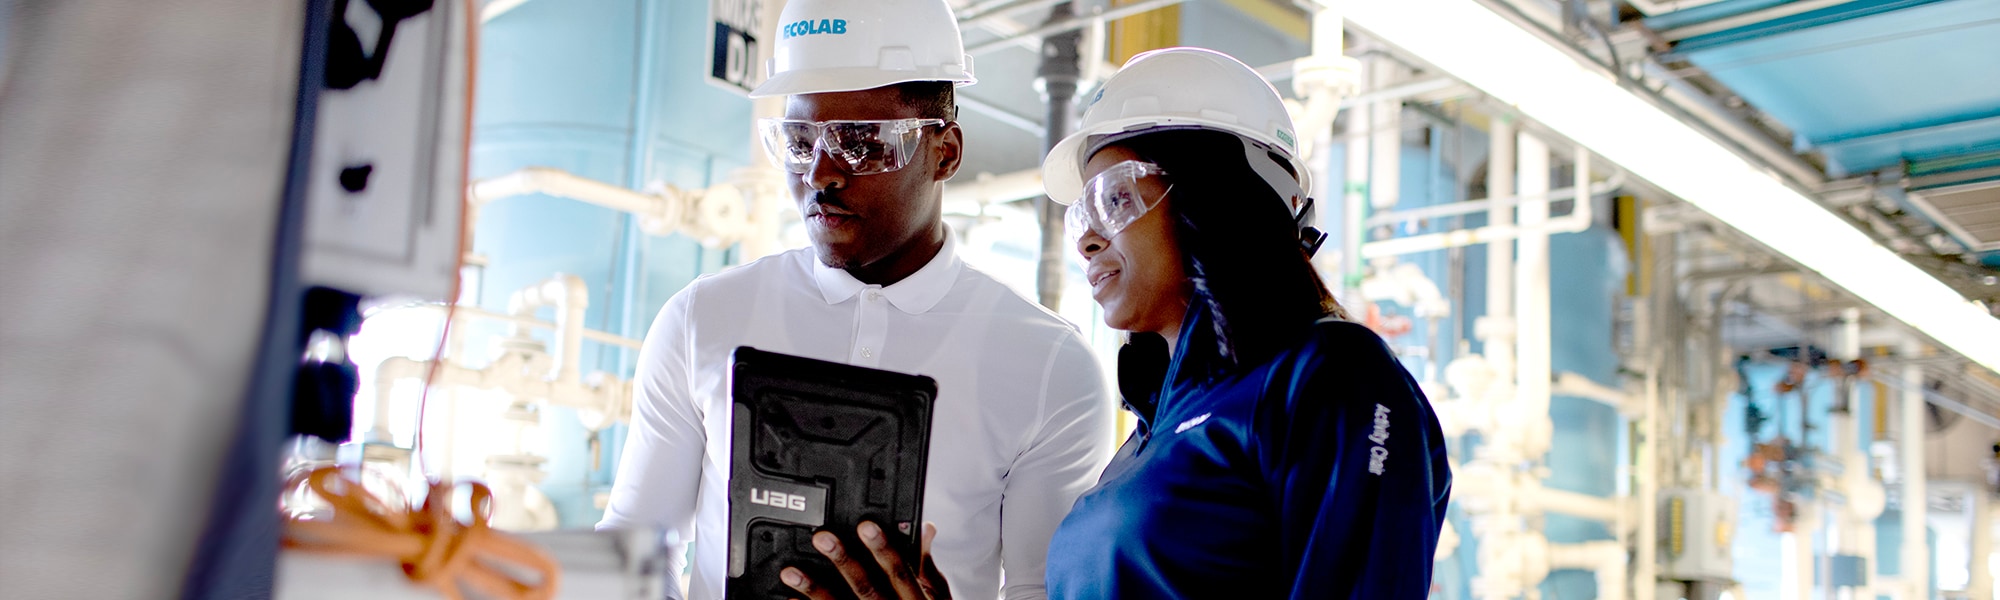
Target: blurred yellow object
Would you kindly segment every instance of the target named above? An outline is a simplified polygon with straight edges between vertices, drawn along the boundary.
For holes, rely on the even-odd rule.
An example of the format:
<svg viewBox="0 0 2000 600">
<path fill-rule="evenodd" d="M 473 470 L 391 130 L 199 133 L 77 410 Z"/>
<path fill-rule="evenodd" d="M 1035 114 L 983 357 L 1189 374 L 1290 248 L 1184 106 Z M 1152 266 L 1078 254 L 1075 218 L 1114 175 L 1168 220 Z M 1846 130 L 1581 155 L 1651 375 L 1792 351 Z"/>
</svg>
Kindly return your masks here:
<svg viewBox="0 0 2000 600">
<path fill-rule="evenodd" d="M 472 522 L 463 524 L 452 517 L 451 495 L 456 486 L 434 481 L 421 506 L 392 505 L 364 489 L 359 481 L 341 477 L 338 467 L 321 467 L 304 476 L 307 485 L 333 508 L 331 519 L 288 518 L 283 543 L 287 549 L 391 558 L 400 562 L 406 576 L 417 585 L 434 587 L 447 599 L 460 600 L 467 588 L 485 597 L 527 600 L 545 600 L 555 597 L 560 571 L 556 561 L 536 545 L 490 528 L 487 523 L 492 511 L 492 492 L 483 484 L 469 482 Z"/>
</svg>

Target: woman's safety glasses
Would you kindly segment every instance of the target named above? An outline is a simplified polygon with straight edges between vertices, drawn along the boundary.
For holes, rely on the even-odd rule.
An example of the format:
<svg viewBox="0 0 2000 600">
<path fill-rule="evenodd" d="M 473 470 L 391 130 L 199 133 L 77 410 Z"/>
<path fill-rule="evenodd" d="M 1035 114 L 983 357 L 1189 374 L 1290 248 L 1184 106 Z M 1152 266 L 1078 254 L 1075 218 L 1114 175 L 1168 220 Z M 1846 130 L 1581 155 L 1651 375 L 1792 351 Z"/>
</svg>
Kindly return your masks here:
<svg viewBox="0 0 2000 600">
<path fill-rule="evenodd" d="M 811 170 L 818 154 L 822 151 L 834 158 L 838 168 L 849 175 L 869 175 L 899 170 L 907 164 L 925 128 L 945 124 L 943 119 L 853 120 L 818 121 L 766 118 L 758 121 L 760 137 L 773 160 L 795 174 L 804 174 Z"/>
<path fill-rule="evenodd" d="M 1146 177 L 1167 175 L 1165 171 L 1153 164 L 1134 160 L 1129 160 L 1112 165 L 1086 182 L 1078 200 L 1067 208 L 1065 217 L 1067 234 L 1072 248 L 1086 231 L 1093 231 L 1107 241 L 1113 238 L 1156 206 L 1172 187 L 1149 199 L 1141 193 L 1139 182 Z"/>
</svg>

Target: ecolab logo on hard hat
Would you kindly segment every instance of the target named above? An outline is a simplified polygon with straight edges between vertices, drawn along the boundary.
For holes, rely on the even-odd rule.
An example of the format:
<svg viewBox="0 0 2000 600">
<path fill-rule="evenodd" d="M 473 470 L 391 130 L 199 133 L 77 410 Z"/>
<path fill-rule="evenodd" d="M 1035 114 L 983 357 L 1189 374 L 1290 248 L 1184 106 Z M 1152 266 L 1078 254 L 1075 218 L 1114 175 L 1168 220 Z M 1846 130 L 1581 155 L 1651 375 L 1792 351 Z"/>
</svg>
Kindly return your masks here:
<svg viewBox="0 0 2000 600">
<path fill-rule="evenodd" d="M 847 22 L 843 19 L 821 19 L 816 21 L 810 20 L 804 20 L 785 25 L 782 29 L 783 38 L 787 39 L 801 36 L 822 34 L 843 35 L 847 32 Z"/>
</svg>

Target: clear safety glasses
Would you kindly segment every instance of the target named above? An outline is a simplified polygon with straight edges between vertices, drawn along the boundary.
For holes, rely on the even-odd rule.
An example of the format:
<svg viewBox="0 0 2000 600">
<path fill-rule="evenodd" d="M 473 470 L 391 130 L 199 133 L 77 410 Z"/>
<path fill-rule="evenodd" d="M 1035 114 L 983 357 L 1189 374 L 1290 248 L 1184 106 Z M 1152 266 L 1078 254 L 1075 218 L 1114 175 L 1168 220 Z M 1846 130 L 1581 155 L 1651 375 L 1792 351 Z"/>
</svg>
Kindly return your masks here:
<svg viewBox="0 0 2000 600">
<path fill-rule="evenodd" d="M 822 151 L 836 160 L 835 165 L 849 175 L 869 175 L 899 170 L 907 164 L 925 128 L 946 124 L 943 119 L 853 120 L 818 121 L 766 118 L 758 121 L 760 137 L 774 161 L 794 174 L 802 174 L 811 170 L 817 155 Z"/>
<path fill-rule="evenodd" d="M 1072 248 L 1086 231 L 1093 231 L 1106 240 L 1110 240 L 1157 205 L 1172 187 L 1149 199 L 1141 193 L 1139 182 L 1146 177 L 1167 175 L 1165 171 L 1153 164 L 1129 159 L 1114 165 L 1099 173 L 1084 184 L 1080 198 L 1068 207 L 1065 217 L 1067 234 Z"/>
</svg>

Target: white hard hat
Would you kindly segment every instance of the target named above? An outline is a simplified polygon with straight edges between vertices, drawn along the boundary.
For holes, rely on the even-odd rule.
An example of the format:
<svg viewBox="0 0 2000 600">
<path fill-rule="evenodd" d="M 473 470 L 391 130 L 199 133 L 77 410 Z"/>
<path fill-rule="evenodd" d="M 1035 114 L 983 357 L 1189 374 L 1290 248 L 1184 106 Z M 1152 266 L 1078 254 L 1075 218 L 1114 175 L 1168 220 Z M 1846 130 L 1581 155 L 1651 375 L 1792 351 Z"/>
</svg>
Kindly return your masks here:
<svg viewBox="0 0 2000 600">
<path fill-rule="evenodd" d="M 1226 54 L 1202 48 L 1178 47 L 1150 51 L 1134 56 L 1100 88 L 1091 101 L 1076 131 L 1058 143 L 1043 162 L 1043 182 L 1050 197 L 1061 204 L 1073 203 L 1083 191 L 1082 169 L 1096 151 L 1116 141 L 1163 129 L 1196 128 L 1229 132 L 1244 140 L 1249 161 L 1281 195 L 1287 195 L 1295 179 L 1299 196 L 1289 200 L 1300 203 L 1311 189 L 1307 168 L 1298 157 L 1294 125 L 1278 92 L 1252 68 Z M 1269 159 L 1267 152 L 1283 157 L 1292 172 L 1286 173 Z"/>
<path fill-rule="evenodd" d="M 793 0 L 785 4 L 775 36 L 774 56 L 767 66 L 769 78 L 749 93 L 752 98 L 787 95 L 855 91 L 914 81 L 947 81 L 962 85 L 974 84 L 971 56 L 965 54 L 956 18 L 944 0 Z"/>
</svg>

